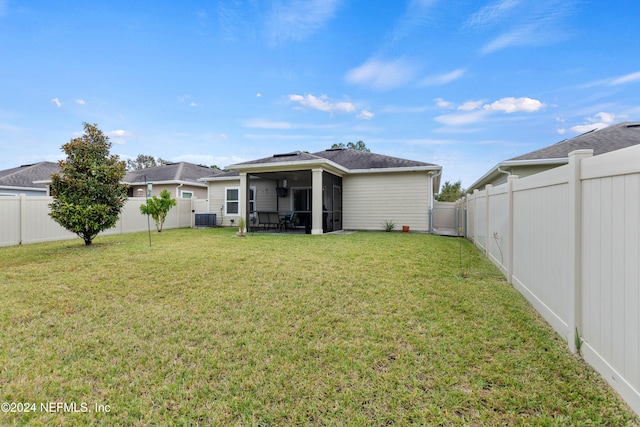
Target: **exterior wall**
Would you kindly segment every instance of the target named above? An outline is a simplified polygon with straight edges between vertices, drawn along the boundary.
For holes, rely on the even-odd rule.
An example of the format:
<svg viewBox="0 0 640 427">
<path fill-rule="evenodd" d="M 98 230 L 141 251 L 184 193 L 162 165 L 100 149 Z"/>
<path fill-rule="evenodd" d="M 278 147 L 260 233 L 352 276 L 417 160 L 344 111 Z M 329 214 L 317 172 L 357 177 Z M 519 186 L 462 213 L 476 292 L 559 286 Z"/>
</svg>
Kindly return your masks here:
<svg viewBox="0 0 640 427">
<path fill-rule="evenodd" d="M 640 262 L 640 145 L 590 158 L 590 150 L 579 150 L 570 155 L 569 164 L 521 179 L 512 177 L 504 186 L 477 191 L 465 198 L 468 235 L 504 273 L 508 281 L 526 297 L 532 305 L 567 342 L 572 351 L 580 351 L 585 359 L 612 385 L 636 412 L 640 414 Z M 497 230 L 504 256 L 500 259 L 493 236 Z"/>
<path fill-rule="evenodd" d="M 209 181 L 209 212 L 217 214 L 218 226 L 237 226 L 240 215 L 227 215 L 225 212 L 225 192 L 227 188 L 240 188 L 240 179 L 214 181 Z M 255 196 L 256 210 L 263 211 L 283 211 L 290 210 L 290 190 L 287 197 L 283 198 L 278 198 L 276 192 L 276 182 L 274 181 L 256 178 L 252 178 L 249 183 L 250 187 L 255 187 L 256 192 Z M 233 225 L 231 222 L 232 218 L 234 221 Z"/>
<path fill-rule="evenodd" d="M 386 173 L 354 174 L 343 177 L 343 229 L 350 230 L 382 230 L 384 221 L 393 221 L 398 228 L 407 224 L 412 231 L 429 231 L 429 207 L 431 196 L 431 181 L 427 173 Z"/>
<path fill-rule="evenodd" d="M 54 198 L 38 196 L 32 197 L 21 196 L 0 198 L 0 246 L 4 246 L 78 238 L 75 234 L 71 233 L 59 225 L 47 214 L 50 212 L 49 205 Z M 139 206 L 146 203 L 146 198 L 129 198 L 122 211 L 119 220 L 114 228 L 104 231 L 101 235 L 126 233 L 147 230 L 148 225 L 146 216 L 140 214 Z M 169 211 L 163 229 L 187 227 L 193 226 L 194 220 L 192 199 L 178 199 L 178 204 Z M 155 223 L 151 219 L 151 227 L 155 230 Z"/>
</svg>

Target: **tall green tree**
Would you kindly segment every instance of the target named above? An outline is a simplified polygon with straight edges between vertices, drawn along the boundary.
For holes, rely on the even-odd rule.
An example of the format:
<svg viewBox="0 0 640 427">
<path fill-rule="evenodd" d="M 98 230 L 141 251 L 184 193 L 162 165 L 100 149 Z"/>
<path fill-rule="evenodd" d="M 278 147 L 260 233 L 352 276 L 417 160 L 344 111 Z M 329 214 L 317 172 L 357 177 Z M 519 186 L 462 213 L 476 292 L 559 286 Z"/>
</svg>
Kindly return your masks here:
<svg viewBox="0 0 640 427">
<path fill-rule="evenodd" d="M 367 148 L 365 143 L 360 140 L 355 143 L 351 142 L 349 142 L 345 145 L 344 143 L 337 143 L 333 144 L 331 148 L 345 148 L 354 149 L 359 151 L 370 152 L 370 149 Z"/>
<path fill-rule="evenodd" d="M 140 206 L 141 213 L 145 215 L 149 215 L 154 219 L 158 233 L 162 231 L 163 224 L 170 209 L 177 204 L 176 199 L 171 198 L 171 194 L 166 189 L 161 191 L 160 197 L 154 196 L 152 198 L 148 198 L 146 204 Z"/>
<path fill-rule="evenodd" d="M 60 173 L 52 175 L 51 194 L 54 199 L 50 206 L 50 216 L 63 227 L 81 237 L 87 245 L 91 245 L 93 240 L 101 231 L 114 227 L 127 199 L 127 185 L 121 183 L 126 171 L 125 161 L 120 161 L 118 156 L 110 154 L 111 144 L 108 137 L 94 124 L 84 123 L 85 133 L 80 137 L 72 139 L 61 148 L 68 157 L 59 162 L 61 169 Z"/>
<path fill-rule="evenodd" d="M 459 199 L 463 195 L 464 191 L 461 186 L 461 180 L 453 183 L 446 181 L 443 186 L 439 194 L 435 196 L 436 201 L 449 202 L 453 202 Z"/>
</svg>

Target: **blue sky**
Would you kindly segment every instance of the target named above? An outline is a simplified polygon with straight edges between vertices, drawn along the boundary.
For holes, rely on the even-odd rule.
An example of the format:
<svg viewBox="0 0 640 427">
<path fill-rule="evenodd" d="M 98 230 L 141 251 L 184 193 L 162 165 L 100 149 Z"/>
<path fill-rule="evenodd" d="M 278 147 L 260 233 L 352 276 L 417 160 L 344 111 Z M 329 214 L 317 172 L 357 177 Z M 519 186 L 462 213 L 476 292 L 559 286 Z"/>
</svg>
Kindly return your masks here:
<svg viewBox="0 0 640 427">
<path fill-rule="evenodd" d="M 0 169 L 63 157 L 60 146 L 82 133 L 82 122 L 96 123 L 113 141 L 112 152 L 124 159 L 146 154 L 170 160 L 222 166 L 290 151 L 320 151 L 336 143 L 363 141 L 373 152 L 443 165 L 443 182 L 461 180 L 465 188 L 500 161 L 555 143 L 593 128 L 640 119 L 640 3 L 630 0 L 616 2 L 557 0 L 445 0 L 381 1 L 332 0 L 110 1 L 106 2 L 0 0 Z"/>
</svg>

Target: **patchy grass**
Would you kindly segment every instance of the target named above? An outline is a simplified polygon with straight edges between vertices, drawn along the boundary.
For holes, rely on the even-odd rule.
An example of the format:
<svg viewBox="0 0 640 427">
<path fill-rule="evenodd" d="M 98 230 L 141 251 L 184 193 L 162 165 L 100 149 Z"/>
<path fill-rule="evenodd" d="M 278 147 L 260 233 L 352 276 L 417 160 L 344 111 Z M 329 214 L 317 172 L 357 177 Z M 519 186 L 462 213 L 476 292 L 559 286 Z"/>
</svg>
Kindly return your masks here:
<svg viewBox="0 0 640 427">
<path fill-rule="evenodd" d="M 0 402 L 37 403 L 35 413 L 0 413 L 1 425 L 261 425 L 505 425 L 634 425 L 640 421 L 591 368 L 567 351 L 566 346 L 495 269 L 464 241 L 464 272 L 461 268 L 459 239 L 417 234 L 369 233 L 324 236 L 256 234 L 237 239 L 234 229 L 183 230 L 154 234 L 151 249 L 145 233 L 102 237 L 86 248 L 80 240 L 0 248 Z M 76 403 L 76 412 L 46 412 L 39 404 L 50 402 Z"/>
</svg>

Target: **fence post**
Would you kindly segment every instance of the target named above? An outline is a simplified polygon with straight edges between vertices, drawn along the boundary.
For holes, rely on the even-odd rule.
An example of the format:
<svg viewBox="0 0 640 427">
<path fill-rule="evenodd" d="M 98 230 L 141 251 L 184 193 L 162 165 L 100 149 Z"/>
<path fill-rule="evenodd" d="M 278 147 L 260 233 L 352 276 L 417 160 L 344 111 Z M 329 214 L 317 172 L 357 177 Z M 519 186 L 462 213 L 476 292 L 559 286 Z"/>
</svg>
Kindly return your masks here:
<svg viewBox="0 0 640 427">
<path fill-rule="evenodd" d="M 19 208 L 19 244 L 23 244 L 25 239 L 26 234 L 27 222 L 27 196 L 24 194 L 20 194 L 19 197 L 20 201 Z"/>
<path fill-rule="evenodd" d="M 513 181 L 519 178 L 515 175 L 510 175 L 507 179 L 507 185 L 508 207 L 507 219 L 508 223 L 507 227 L 508 231 L 507 241 L 508 241 L 509 250 L 507 255 L 508 259 L 507 272 L 507 281 L 510 285 L 512 282 L 513 271 L 514 259 L 513 261 L 514 251 L 513 247 L 514 243 L 514 213 L 513 190 Z"/>
<path fill-rule="evenodd" d="M 567 339 L 570 351 L 577 352 L 580 345 L 580 333 L 582 326 L 581 320 L 582 316 L 581 302 L 582 296 L 581 278 L 582 260 L 582 192 L 581 169 L 581 159 L 593 156 L 593 149 L 581 149 L 569 153 L 568 201 L 569 221 L 568 237 L 569 241 L 569 289 L 568 302 L 569 306 L 568 327 L 568 335 Z"/>
<path fill-rule="evenodd" d="M 479 191 L 478 189 L 474 189 L 474 213 L 473 217 L 474 227 L 474 231 L 473 241 L 476 246 L 477 246 L 478 226 L 478 215 L 477 202 Z"/>
<path fill-rule="evenodd" d="M 489 258 L 490 254 L 490 236 L 491 232 L 490 230 L 491 226 L 490 213 L 490 192 L 494 185 L 488 184 L 485 186 L 486 196 L 486 230 L 485 243 L 484 241 L 485 247 L 485 257 Z"/>
</svg>

